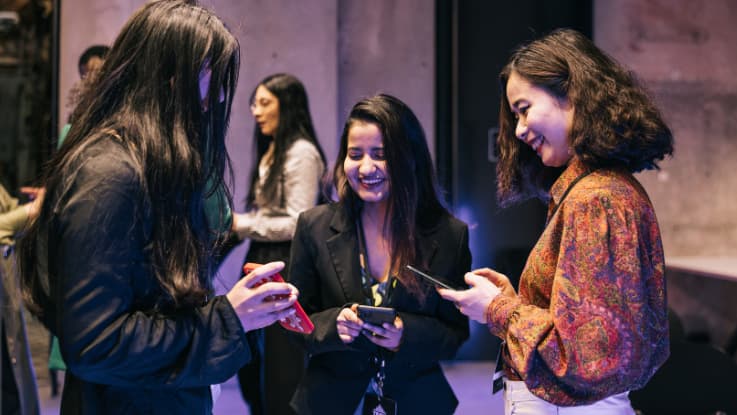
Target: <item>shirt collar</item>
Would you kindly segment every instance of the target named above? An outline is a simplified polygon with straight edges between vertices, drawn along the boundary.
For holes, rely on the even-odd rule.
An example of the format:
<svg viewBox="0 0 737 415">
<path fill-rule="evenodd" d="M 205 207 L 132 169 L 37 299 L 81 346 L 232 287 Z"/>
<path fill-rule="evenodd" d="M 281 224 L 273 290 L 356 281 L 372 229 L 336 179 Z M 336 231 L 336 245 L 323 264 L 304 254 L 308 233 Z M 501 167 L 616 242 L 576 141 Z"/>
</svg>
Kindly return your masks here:
<svg viewBox="0 0 737 415">
<path fill-rule="evenodd" d="M 550 196 L 553 203 L 555 205 L 559 204 L 561 199 L 571 184 L 573 182 L 581 175 L 590 171 L 591 169 L 584 164 L 578 157 L 572 157 L 567 167 L 554 183 L 550 190 Z"/>
</svg>

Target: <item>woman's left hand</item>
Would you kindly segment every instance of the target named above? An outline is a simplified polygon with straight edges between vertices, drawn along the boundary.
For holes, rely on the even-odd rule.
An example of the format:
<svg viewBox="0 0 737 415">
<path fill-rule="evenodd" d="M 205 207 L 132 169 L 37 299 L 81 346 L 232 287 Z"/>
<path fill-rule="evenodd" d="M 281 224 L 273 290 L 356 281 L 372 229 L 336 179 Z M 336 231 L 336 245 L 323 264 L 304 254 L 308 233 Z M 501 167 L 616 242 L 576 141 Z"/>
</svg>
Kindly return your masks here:
<svg viewBox="0 0 737 415">
<path fill-rule="evenodd" d="M 377 326 L 364 322 L 361 333 L 369 339 L 373 343 L 377 345 L 393 351 L 398 351 L 403 332 L 403 323 L 400 317 L 398 315 L 394 320 L 393 324 L 385 323 L 381 326 Z"/>
<path fill-rule="evenodd" d="M 465 281 L 471 287 L 466 290 L 454 290 L 438 288 L 438 292 L 441 297 L 454 303 L 459 310 L 470 318 L 480 323 L 487 324 L 487 316 L 486 314 L 488 306 L 497 295 L 502 294 L 502 290 L 489 279 L 484 276 L 469 272 L 465 274 Z"/>
</svg>

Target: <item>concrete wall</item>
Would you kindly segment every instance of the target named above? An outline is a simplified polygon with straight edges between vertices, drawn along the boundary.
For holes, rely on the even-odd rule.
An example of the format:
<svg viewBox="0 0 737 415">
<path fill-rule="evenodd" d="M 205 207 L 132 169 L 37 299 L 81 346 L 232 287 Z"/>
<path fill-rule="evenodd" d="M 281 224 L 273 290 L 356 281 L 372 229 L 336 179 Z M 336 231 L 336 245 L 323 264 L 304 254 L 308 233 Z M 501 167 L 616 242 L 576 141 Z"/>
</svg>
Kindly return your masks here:
<svg viewBox="0 0 737 415">
<path fill-rule="evenodd" d="M 639 175 L 655 204 L 664 240 L 666 257 L 691 255 L 718 256 L 737 255 L 737 178 L 734 172 L 737 167 L 737 77 L 734 69 L 737 65 L 737 49 L 733 46 L 737 40 L 737 3 L 730 0 L 696 1 L 683 0 L 622 0 L 614 2 L 598 0 L 595 4 L 595 42 L 638 74 L 656 98 L 675 135 L 675 156 L 662 164 L 662 172 L 647 172 Z"/>
</svg>

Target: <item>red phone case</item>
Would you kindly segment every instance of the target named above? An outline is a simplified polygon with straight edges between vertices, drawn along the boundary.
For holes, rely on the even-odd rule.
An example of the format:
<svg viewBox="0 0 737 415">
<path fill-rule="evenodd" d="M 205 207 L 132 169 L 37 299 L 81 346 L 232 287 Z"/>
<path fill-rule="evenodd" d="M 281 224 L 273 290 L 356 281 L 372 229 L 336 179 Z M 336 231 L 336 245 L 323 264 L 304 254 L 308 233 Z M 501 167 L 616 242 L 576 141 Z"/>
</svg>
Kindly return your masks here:
<svg viewBox="0 0 737 415">
<path fill-rule="evenodd" d="M 279 321 L 280 325 L 285 329 L 306 334 L 311 333 L 314 329 L 314 325 L 309 318 L 299 302 L 295 302 L 294 305 L 296 312 L 291 316 Z M 263 279 L 251 287 L 255 288 L 269 281 L 276 282 L 284 282 L 283 277 L 278 273 Z M 246 263 L 243 268 L 243 271 L 247 274 L 251 272 L 256 268 L 261 266 L 263 264 L 251 263 Z M 275 296 L 270 296 L 265 298 L 265 301 L 272 301 L 288 297 L 285 295 L 277 295 Z"/>
</svg>

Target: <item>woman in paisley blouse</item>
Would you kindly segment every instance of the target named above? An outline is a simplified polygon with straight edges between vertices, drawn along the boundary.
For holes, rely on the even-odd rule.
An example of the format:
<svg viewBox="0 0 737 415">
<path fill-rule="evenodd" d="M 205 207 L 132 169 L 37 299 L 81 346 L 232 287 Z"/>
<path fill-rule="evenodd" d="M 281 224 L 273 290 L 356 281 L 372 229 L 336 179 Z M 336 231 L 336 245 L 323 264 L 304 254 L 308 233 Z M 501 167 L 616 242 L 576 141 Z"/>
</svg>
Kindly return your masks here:
<svg viewBox="0 0 737 415">
<path fill-rule="evenodd" d="M 487 268 L 466 274 L 466 282 L 472 287 L 466 291 L 439 290 L 442 297 L 454 301 L 464 314 L 487 325 L 491 332 L 505 341 L 502 351 L 506 413 L 633 414 L 627 392 L 643 387 L 669 355 L 663 248 L 654 209 L 647 195 L 632 173 L 652 168 L 673 150 L 673 137 L 661 115 L 633 75 L 577 31 L 560 29 L 515 51 L 499 77 L 502 91 L 499 138 L 498 195 L 503 206 L 531 197 L 541 197 L 549 203 L 547 225 L 527 261 L 516 293 L 506 276 Z"/>
</svg>

